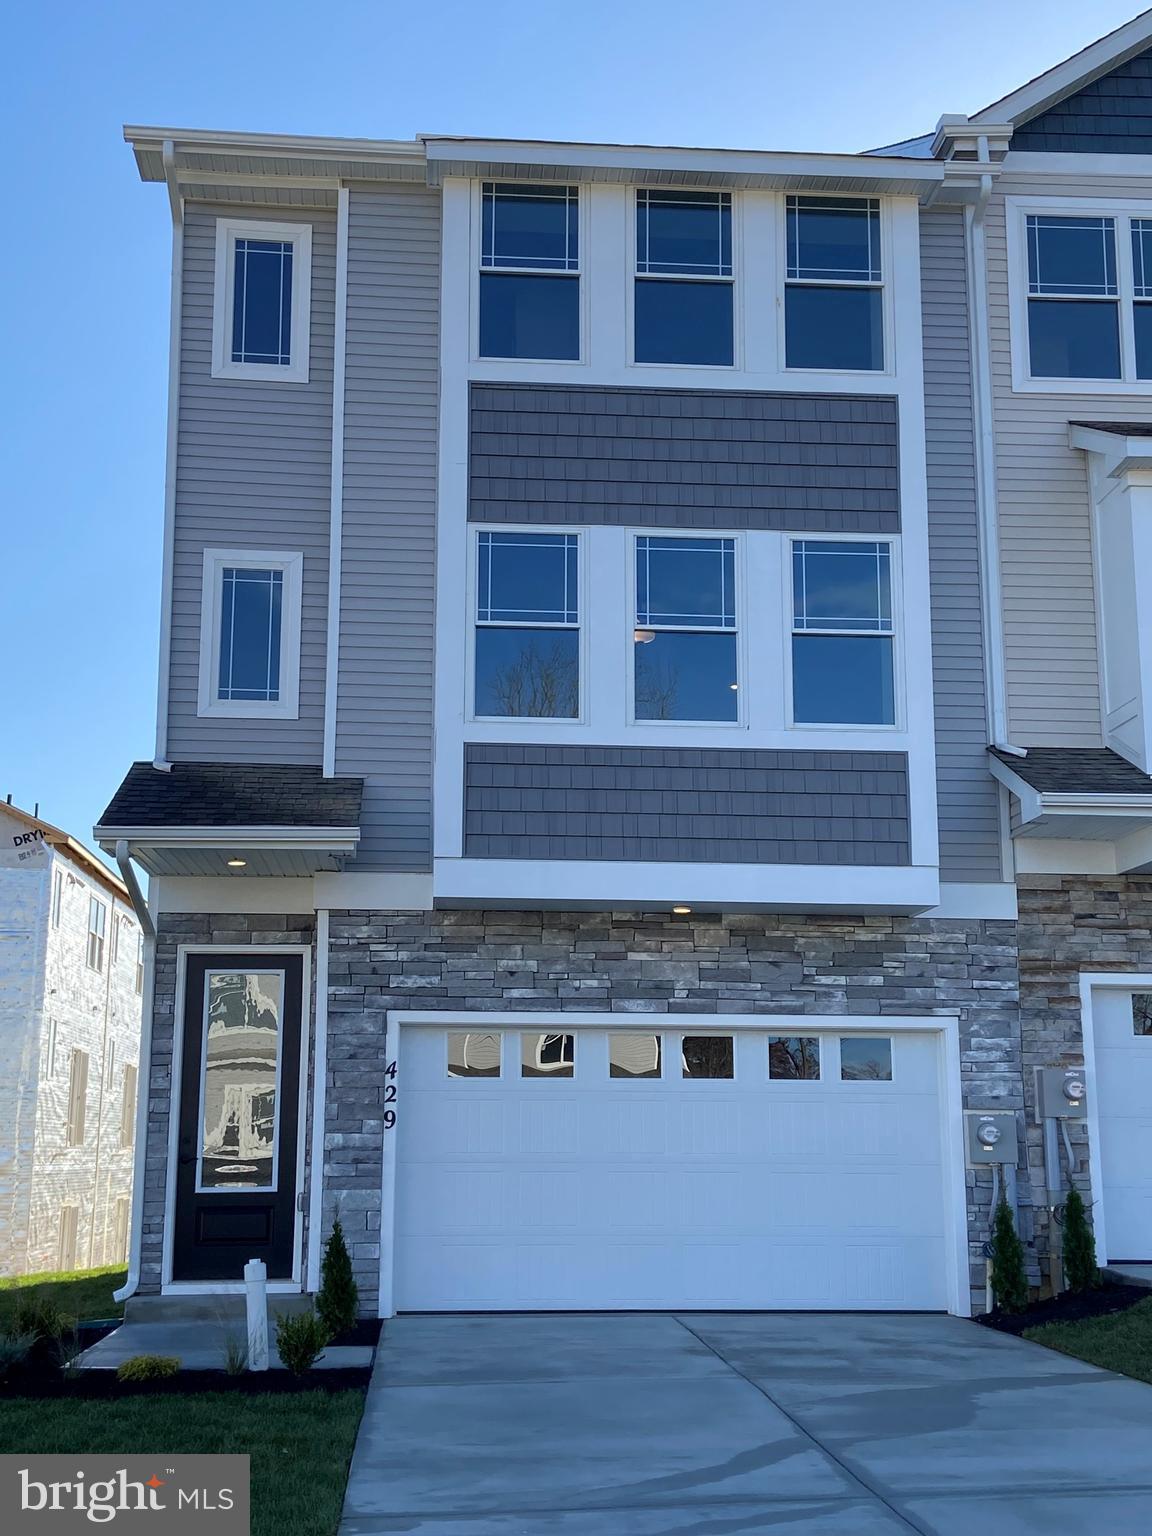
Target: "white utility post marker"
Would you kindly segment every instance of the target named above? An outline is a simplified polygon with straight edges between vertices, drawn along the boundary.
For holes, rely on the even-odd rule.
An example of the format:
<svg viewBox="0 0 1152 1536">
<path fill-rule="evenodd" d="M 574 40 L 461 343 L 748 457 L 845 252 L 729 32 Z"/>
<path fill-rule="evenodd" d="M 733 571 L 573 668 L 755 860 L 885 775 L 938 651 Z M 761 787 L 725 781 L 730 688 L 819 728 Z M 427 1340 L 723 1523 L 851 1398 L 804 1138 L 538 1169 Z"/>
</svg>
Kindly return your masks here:
<svg viewBox="0 0 1152 1536">
<path fill-rule="evenodd" d="M 268 1316 L 267 1311 L 267 1276 L 265 1262 L 253 1258 L 244 1265 L 244 1277 L 246 1296 L 248 1346 L 248 1369 L 252 1371 L 265 1371 L 269 1366 Z"/>
</svg>

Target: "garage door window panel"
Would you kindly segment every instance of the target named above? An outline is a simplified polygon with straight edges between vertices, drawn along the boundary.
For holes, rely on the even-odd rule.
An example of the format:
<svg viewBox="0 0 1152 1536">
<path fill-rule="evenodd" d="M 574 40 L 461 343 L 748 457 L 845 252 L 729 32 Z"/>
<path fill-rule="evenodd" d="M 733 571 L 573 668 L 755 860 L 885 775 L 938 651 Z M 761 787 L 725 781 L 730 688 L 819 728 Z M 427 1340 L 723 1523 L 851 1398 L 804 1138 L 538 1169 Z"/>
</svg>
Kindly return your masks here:
<svg viewBox="0 0 1152 1536">
<path fill-rule="evenodd" d="M 521 1036 L 521 1077 L 526 1078 L 572 1078 L 574 1074 L 575 1050 L 575 1037 L 570 1034 L 546 1033 L 526 1033 Z"/>
<path fill-rule="evenodd" d="M 1137 1036 L 1145 1036 L 1152 1037 L 1152 993 L 1138 993 L 1132 995 L 1132 1017 L 1133 1033 Z"/>
<path fill-rule="evenodd" d="M 732 1080 L 734 1076 L 734 1042 L 732 1036 L 684 1036 L 682 1042 L 682 1076 L 686 1079 Z"/>
<path fill-rule="evenodd" d="M 471 1033 L 462 1032 L 447 1034 L 447 1073 L 450 1078 L 499 1078 L 501 1074 L 501 1035 L 493 1033 Z"/>
<path fill-rule="evenodd" d="M 893 1074 L 893 1062 L 892 1041 L 890 1037 L 848 1036 L 840 1038 L 841 1077 L 843 1081 L 891 1081 Z"/>
<path fill-rule="evenodd" d="M 815 1081 L 821 1078 L 820 1049 L 819 1037 L 810 1036 L 798 1037 L 774 1037 L 769 1037 L 769 1078 L 776 1080 Z"/>
<path fill-rule="evenodd" d="M 609 1077 L 615 1079 L 659 1079 L 662 1074 L 662 1048 L 660 1036 L 634 1033 L 609 1034 Z"/>
</svg>

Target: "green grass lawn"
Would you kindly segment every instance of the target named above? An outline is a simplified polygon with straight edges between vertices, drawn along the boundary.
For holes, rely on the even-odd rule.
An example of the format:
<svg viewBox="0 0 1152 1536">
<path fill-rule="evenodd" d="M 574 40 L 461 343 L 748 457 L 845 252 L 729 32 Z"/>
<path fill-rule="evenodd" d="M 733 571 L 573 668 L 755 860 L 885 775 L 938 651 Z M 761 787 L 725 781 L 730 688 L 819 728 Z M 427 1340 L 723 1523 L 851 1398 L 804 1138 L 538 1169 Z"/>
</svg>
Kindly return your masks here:
<svg viewBox="0 0 1152 1536">
<path fill-rule="evenodd" d="M 179 1396 L 151 1395 L 122 1400 L 0 1399 L 0 1453 L 231 1453 L 251 1456 L 252 1536 L 332 1536 L 338 1524 L 350 1459 L 364 1399 L 362 1390 L 328 1393 L 323 1391 L 253 1395 L 208 1393 Z"/>
<path fill-rule="evenodd" d="M 1122 1311 L 1073 1322 L 1056 1322 L 1025 1330 L 1024 1337 L 1103 1368 L 1152 1383 L 1152 1296 Z"/>
<path fill-rule="evenodd" d="M 123 1315 L 123 1304 L 114 1302 L 111 1294 L 125 1283 L 127 1271 L 123 1267 L 116 1267 L 68 1273 L 47 1273 L 0 1280 L 0 1329 L 22 1295 L 35 1290 L 51 1295 L 67 1315 L 81 1321 L 113 1318 Z"/>
</svg>

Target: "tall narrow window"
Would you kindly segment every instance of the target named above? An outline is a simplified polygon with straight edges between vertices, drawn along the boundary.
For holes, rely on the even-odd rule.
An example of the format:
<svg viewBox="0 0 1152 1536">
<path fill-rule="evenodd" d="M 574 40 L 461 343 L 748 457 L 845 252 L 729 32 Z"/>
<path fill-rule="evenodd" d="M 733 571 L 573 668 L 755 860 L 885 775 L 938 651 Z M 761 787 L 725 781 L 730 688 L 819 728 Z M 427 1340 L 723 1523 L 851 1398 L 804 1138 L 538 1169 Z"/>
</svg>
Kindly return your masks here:
<svg viewBox="0 0 1152 1536">
<path fill-rule="evenodd" d="M 787 367 L 871 371 L 884 369 L 880 204 L 878 200 L 792 196 L 787 199 L 785 318 Z"/>
<path fill-rule="evenodd" d="M 130 1199 L 125 1196 L 118 1196 L 115 1201 L 114 1220 L 114 1232 L 112 1262 L 123 1264 L 128 1260 L 128 1248 Z"/>
<path fill-rule="evenodd" d="M 1143 380 L 1152 379 L 1152 219 L 1136 218 L 1131 221 L 1131 236 L 1133 255 L 1133 322 L 1136 374 L 1137 378 Z"/>
<path fill-rule="evenodd" d="M 66 1145 L 73 1147 L 84 1145 L 86 1124 L 87 1090 L 89 1073 L 89 1057 L 87 1052 L 73 1048 L 70 1059 L 68 1105 L 66 1128 Z"/>
<path fill-rule="evenodd" d="M 793 636 L 792 640 L 793 718 L 798 723 L 891 725 L 895 721 L 891 549 L 888 543 L 817 541 L 793 542 Z"/>
<path fill-rule="evenodd" d="M 310 310 L 311 226 L 293 223 L 274 223 L 239 218 L 217 220 L 212 372 L 214 377 L 270 380 L 282 382 L 307 382 Z"/>
<path fill-rule="evenodd" d="M 61 1206 L 58 1244 L 57 1263 L 58 1270 L 63 1273 L 73 1272 L 77 1266 L 79 1209 L 75 1204 Z"/>
<path fill-rule="evenodd" d="M 64 885 L 64 872 L 58 868 L 53 871 L 51 905 L 51 921 L 53 928 L 58 928 L 61 922 L 63 889 Z"/>
<path fill-rule="evenodd" d="M 96 971 L 102 971 L 104 967 L 105 944 L 107 913 L 105 905 L 95 897 L 90 897 L 86 960 L 89 968 Z"/>
<path fill-rule="evenodd" d="M 204 559 L 199 714 L 296 719 L 298 714 L 301 607 L 302 557 L 299 553 L 205 550 Z"/>
<path fill-rule="evenodd" d="M 734 539 L 644 536 L 636 540 L 636 598 L 634 640 L 634 707 L 636 720 L 682 720 L 732 722 L 738 718 L 738 694 Z"/>
<path fill-rule="evenodd" d="M 137 1089 L 137 1067 L 132 1064 L 126 1064 L 123 1069 L 120 1114 L 120 1147 L 125 1150 L 134 1144 Z"/>
<path fill-rule="evenodd" d="M 579 193 L 575 186 L 491 183 L 483 184 L 479 293 L 479 353 L 486 358 L 578 360 L 580 355 Z"/>
<path fill-rule="evenodd" d="M 731 193 L 640 189 L 636 195 L 637 240 L 635 294 L 635 362 L 659 363 L 731 366 L 734 360 L 732 204 Z"/>
<path fill-rule="evenodd" d="M 1076 217 L 1057 215 L 1028 215 L 1026 223 L 1028 279 L 1028 323 L 1030 370 L 1033 377 L 1108 379 L 1122 377 L 1115 221 L 1109 217 Z"/>
<path fill-rule="evenodd" d="M 474 704 L 476 716 L 498 717 L 577 718 L 580 699 L 579 644 L 578 535 L 483 531 L 478 534 Z"/>
</svg>

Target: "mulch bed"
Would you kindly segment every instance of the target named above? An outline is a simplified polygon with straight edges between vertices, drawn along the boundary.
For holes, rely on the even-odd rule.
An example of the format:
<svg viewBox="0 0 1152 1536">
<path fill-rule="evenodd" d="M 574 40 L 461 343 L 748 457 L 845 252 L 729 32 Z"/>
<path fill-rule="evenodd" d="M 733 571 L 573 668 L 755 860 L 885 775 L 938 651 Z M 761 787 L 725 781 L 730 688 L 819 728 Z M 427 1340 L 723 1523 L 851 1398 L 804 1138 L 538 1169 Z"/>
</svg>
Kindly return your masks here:
<svg viewBox="0 0 1152 1536">
<path fill-rule="evenodd" d="M 333 1346 L 376 1346 L 380 1336 L 383 1321 L 378 1318 L 360 1318 L 350 1329 L 331 1340 Z"/>
<path fill-rule="evenodd" d="M 1091 1291 L 1079 1293 L 1068 1292 L 1036 1302 L 1020 1313 L 1006 1314 L 997 1310 L 977 1316 L 975 1322 L 1017 1336 L 1032 1328 L 1055 1322 L 1073 1322 L 1123 1311 L 1152 1296 L 1152 1291 L 1141 1287 L 1125 1285 L 1103 1285 Z"/>
</svg>

